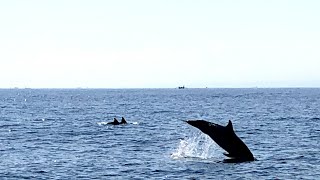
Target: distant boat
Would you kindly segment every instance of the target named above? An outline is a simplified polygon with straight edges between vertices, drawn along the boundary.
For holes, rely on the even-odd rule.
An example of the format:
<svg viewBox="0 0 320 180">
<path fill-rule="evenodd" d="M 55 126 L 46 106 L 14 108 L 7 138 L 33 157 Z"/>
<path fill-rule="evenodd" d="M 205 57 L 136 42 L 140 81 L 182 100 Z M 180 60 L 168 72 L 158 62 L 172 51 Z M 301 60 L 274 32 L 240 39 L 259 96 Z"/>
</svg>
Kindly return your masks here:
<svg viewBox="0 0 320 180">
<path fill-rule="evenodd" d="M 185 89 L 185 86 L 179 86 L 178 89 Z"/>
</svg>

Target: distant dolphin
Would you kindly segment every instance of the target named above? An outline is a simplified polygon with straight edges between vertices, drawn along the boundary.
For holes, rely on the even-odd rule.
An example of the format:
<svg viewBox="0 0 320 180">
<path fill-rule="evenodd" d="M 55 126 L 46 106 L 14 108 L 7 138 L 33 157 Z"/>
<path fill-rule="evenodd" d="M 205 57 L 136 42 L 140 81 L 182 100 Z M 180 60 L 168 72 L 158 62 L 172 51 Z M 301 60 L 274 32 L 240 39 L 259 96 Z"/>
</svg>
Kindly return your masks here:
<svg viewBox="0 0 320 180">
<path fill-rule="evenodd" d="M 120 124 L 118 120 L 117 120 L 115 117 L 113 122 L 108 122 L 107 124 L 115 125 L 119 125 Z"/>
<path fill-rule="evenodd" d="M 122 117 L 120 124 L 127 124 L 126 119 L 125 121 L 124 117 Z"/>
<path fill-rule="evenodd" d="M 204 133 L 208 135 L 222 148 L 229 153 L 222 153 L 226 156 L 232 158 L 230 159 L 226 159 L 222 162 L 233 163 L 243 162 L 250 161 L 254 161 L 255 159 L 253 155 L 249 149 L 245 144 L 235 133 L 233 129 L 232 123 L 229 119 L 228 125 L 227 126 L 223 126 L 203 120 L 188 120 L 187 123 L 199 129 Z"/>
</svg>

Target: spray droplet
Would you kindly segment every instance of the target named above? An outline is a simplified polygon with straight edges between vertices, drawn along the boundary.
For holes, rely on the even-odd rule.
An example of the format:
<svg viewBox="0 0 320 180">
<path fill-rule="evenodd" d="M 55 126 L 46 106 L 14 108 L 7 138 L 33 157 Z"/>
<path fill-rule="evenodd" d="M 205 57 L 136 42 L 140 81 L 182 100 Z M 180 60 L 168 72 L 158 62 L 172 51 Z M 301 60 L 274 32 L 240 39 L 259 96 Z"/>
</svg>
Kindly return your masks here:
<svg viewBox="0 0 320 180">
<path fill-rule="evenodd" d="M 172 160 L 173 159 L 190 158 L 194 158 L 209 159 L 214 157 L 217 156 L 218 152 L 217 150 L 218 148 L 214 143 L 208 136 L 201 134 L 196 134 L 198 135 L 194 135 L 191 137 L 181 140 L 178 146 L 175 150 L 171 155 Z"/>
</svg>

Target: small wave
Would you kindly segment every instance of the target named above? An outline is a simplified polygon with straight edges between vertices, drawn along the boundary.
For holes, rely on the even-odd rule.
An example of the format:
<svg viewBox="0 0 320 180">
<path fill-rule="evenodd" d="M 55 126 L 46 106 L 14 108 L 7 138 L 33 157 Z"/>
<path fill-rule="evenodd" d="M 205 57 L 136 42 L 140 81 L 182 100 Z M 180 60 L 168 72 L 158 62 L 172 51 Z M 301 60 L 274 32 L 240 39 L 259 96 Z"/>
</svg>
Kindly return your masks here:
<svg viewBox="0 0 320 180">
<path fill-rule="evenodd" d="M 34 119 L 34 121 L 45 121 L 47 119 L 43 118 L 38 118 Z"/>
<path fill-rule="evenodd" d="M 201 134 L 199 135 L 193 135 L 193 136 L 186 139 L 180 140 L 178 146 L 175 150 L 171 155 L 171 158 L 174 159 L 191 158 L 210 159 L 218 156 L 217 153 L 218 155 L 217 147 L 209 137 L 205 135 Z"/>
<path fill-rule="evenodd" d="M 318 117 L 315 117 L 311 118 L 311 120 L 320 120 L 320 118 Z"/>
<path fill-rule="evenodd" d="M 161 110 L 159 111 L 155 111 L 151 113 L 154 114 L 160 114 L 167 113 L 171 113 L 174 111 L 166 110 Z"/>
</svg>

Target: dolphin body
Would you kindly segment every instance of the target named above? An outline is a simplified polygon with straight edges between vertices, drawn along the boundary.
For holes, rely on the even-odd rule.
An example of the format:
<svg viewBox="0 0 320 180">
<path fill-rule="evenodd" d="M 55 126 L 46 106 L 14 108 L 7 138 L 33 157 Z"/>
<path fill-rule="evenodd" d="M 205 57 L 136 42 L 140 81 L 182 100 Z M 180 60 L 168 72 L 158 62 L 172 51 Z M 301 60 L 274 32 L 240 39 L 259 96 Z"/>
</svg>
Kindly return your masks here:
<svg viewBox="0 0 320 180">
<path fill-rule="evenodd" d="M 222 153 L 226 156 L 230 158 L 231 159 L 226 159 L 222 162 L 231 163 L 236 163 L 250 161 L 254 161 L 255 159 L 253 155 L 249 149 L 245 144 L 235 133 L 233 129 L 232 123 L 229 119 L 227 126 L 223 126 L 203 120 L 188 120 L 187 123 L 199 129 L 204 133 L 210 136 L 220 147 L 224 149 L 227 153 Z"/>
<path fill-rule="evenodd" d="M 127 124 L 127 123 L 124 117 L 122 117 L 120 124 Z"/>
<path fill-rule="evenodd" d="M 109 122 L 106 124 L 119 125 L 120 124 L 118 120 L 115 118 L 113 118 L 113 122 Z"/>
<path fill-rule="evenodd" d="M 113 122 L 109 122 L 106 124 L 114 125 L 127 124 L 126 120 L 124 118 L 123 116 L 120 123 L 115 117 Z"/>
</svg>

